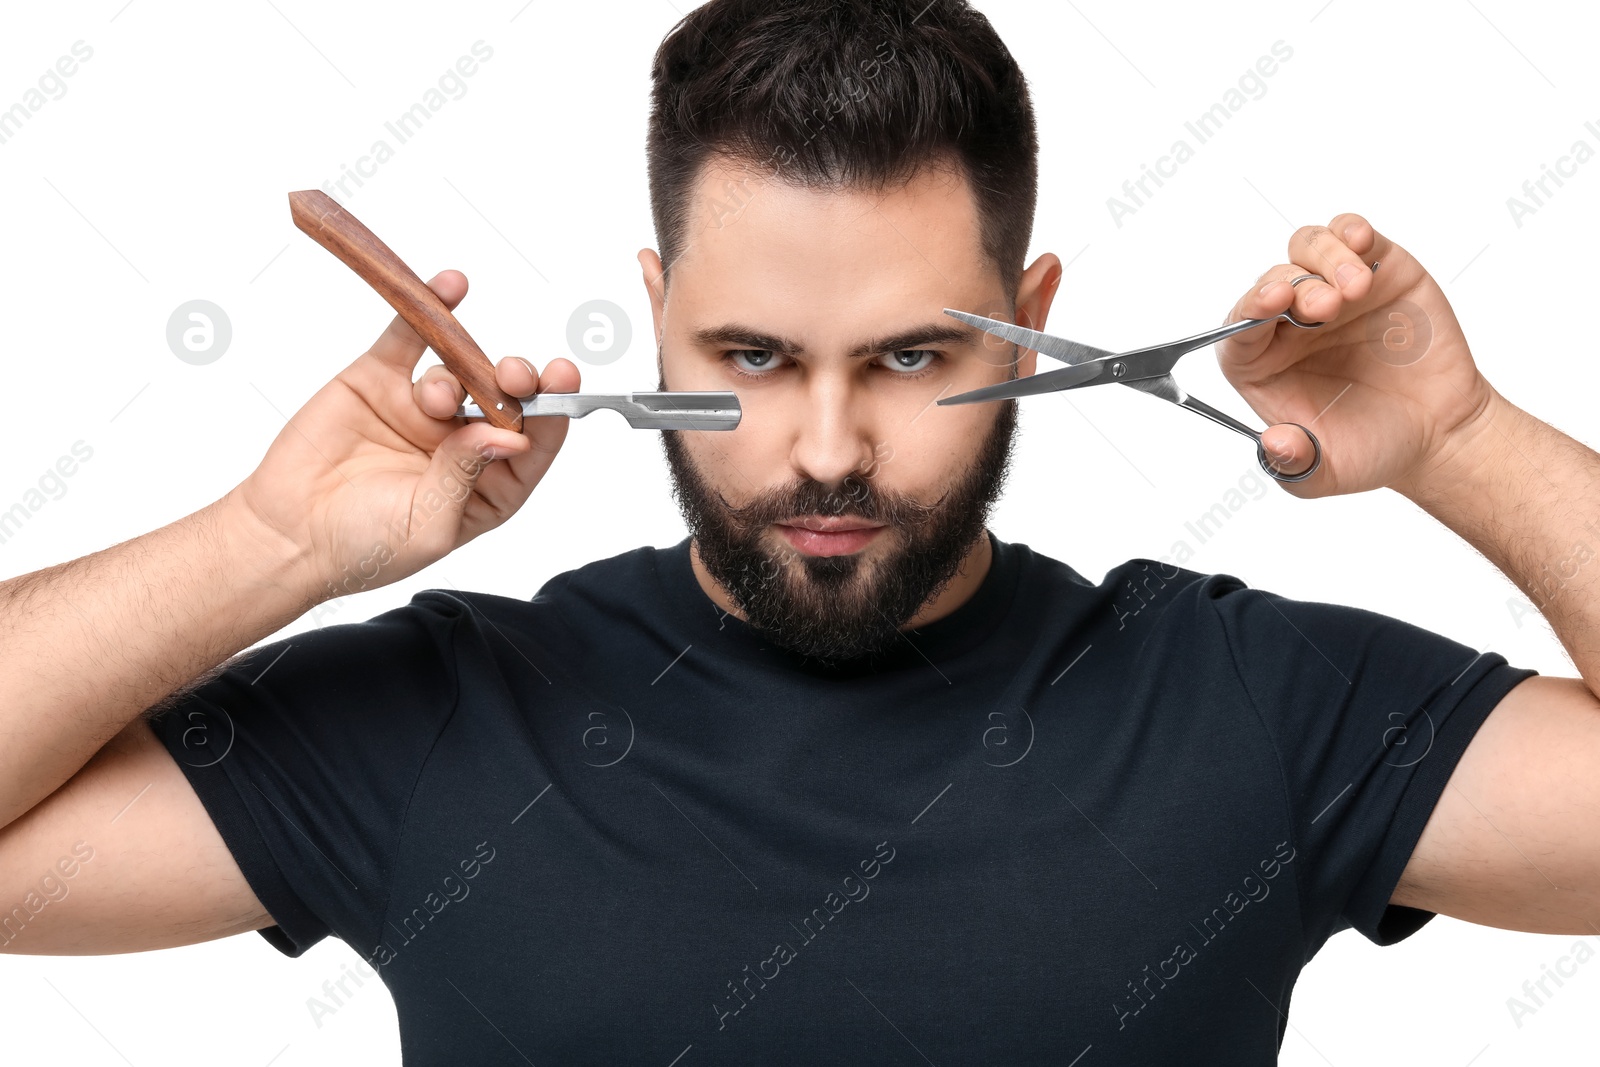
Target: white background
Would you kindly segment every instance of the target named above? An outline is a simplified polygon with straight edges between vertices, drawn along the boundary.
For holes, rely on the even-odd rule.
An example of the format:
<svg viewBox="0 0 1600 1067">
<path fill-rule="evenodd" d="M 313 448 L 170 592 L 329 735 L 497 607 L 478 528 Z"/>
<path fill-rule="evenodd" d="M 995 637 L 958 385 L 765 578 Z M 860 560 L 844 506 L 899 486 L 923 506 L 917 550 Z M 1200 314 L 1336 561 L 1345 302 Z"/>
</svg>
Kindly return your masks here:
<svg viewBox="0 0 1600 1067">
<path fill-rule="evenodd" d="M 79 39 L 94 55 L 0 152 L 0 193 L 8 207 L 0 279 L 8 324 L 0 511 L 15 503 L 81 438 L 94 454 L 0 551 L 0 578 L 21 574 L 145 533 L 215 500 L 249 473 L 288 415 L 374 339 L 392 315 L 379 296 L 292 226 L 285 195 L 339 176 L 481 38 L 494 57 L 346 203 L 423 276 L 458 267 L 473 283 L 459 317 L 492 357 L 566 355 L 566 319 L 583 300 L 610 298 L 633 318 L 634 347 L 610 366 L 584 366 L 585 389 L 654 388 L 648 307 L 633 255 L 653 243 L 643 157 L 649 58 L 681 13 L 670 0 L 332 5 L 290 0 L 219 3 L 98 0 L 70 5 L 5 5 L 0 40 L 0 108 L 10 107 Z M 1600 162 L 1589 163 L 1519 228 L 1505 202 L 1581 138 L 1600 149 L 1592 9 L 1487 0 L 1412 3 L 1306 0 L 1165 5 L 991 0 L 982 4 L 1031 80 L 1042 140 L 1041 202 L 1033 247 L 1071 262 L 1049 326 L 1092 344 L 1125 349 L 1215 325 L 1301 225 L 1357 210 L 1419 257 L 1445 286 L 1485 375 L 1514 402 L 1592 446 L 1596 379 L 1589 336 Z M 1184 529 L 1255 468 L 1251 446 L 1236 434 L 1125 389 L 1024 401 L 1018 464 L 991 528 L 1070 564 L 1094 580 L 1129 556 L 1166 556 L 1181 537 L 1198 550 L 1190 568 L 1235 573 L 1257 588 L 1387 612 L 1554 676 L 1577 674 L 1551 634 L 1505 577 L 1433 519 L 1390 491 L 1302 503 L 1273 486 L 1202 545 Z M 0 957 L 0 1056 L 5 1062 L 315 1064 L 399 1062 L 394 1006 L 375 982 L 317 1026 L 306 1003 L 356 955 L 332 938 L 293 962 L 250 934 L 197 947 L 113 957 Z M 1440 917 L 1403 945 L 1381 951 L 1350 931 L 1334 938 L 1302 975 L 1283 1052 L 1285 1064 L 1513 1064 L 1593 1058 L 1600 964 L 1586 965 L 1518 1028 L 1505 1003 L 1576 939 L 1495 931 Z M 435 585 L 527 596 L 562 569 L 683 534 L 656 439 L 604 414 L 573 425 L 563 454 L 530 503 L 505 526 L 405 582 L 338 601 L 318 622 L 363 620 Z M 1116 226 L 1105 204 L 1281 39 L 1294 54 L 1145 206 Z M 221 305 L 234 327 L 230 350 L 209 366 L 181 363 L 165 343 L 168 315 L 196 297 Z M 1179 367 L 1183 383 L 1213 404 L 1260 425 L 1204 354 Z"/>
</svg>

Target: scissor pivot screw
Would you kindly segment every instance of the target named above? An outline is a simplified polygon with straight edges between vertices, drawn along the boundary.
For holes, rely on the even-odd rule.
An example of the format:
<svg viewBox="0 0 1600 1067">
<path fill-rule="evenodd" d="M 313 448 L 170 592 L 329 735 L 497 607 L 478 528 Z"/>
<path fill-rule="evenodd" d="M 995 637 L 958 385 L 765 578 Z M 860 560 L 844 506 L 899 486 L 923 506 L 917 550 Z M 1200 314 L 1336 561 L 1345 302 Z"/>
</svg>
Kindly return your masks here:
<svg viewBox="0 0 1600 1067">
<path fill-rule="evenodd" d="M 1120 378 L 1124 376 L 1126 372 L 1126 365 L 1122 362 L 1112 362 L 1110 369 L 1112 377 L 1116 378 Z"/>
</svg>

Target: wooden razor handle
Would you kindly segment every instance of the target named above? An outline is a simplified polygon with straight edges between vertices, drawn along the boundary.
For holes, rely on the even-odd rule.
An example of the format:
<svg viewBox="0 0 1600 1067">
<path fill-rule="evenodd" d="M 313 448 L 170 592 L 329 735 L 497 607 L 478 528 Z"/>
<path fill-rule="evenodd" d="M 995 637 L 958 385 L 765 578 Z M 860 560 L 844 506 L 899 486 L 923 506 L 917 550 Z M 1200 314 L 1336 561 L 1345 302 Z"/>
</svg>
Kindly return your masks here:
<svg viewBox="0 0 1600 1067">
<path fill-rule="evenodd" d="M 440 299 L 395 253 L 354 216 L 321 190 L 305 190 L 288 193 L 294 225 L 335 255 L 378 292 L 439 356 L 444 364 L 483 411 L 486 421 L 497 427 L 521 432 L 523 423 L 522 402 L 499 389 L 493 364 Z"/>
</svg>

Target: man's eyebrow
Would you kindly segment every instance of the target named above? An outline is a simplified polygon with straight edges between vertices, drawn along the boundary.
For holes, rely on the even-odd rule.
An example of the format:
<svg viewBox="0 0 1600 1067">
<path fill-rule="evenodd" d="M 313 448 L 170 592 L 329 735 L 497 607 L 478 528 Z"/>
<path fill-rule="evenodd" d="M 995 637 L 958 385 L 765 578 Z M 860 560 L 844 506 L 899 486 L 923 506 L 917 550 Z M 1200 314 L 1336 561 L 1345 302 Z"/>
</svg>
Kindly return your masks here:
<svg viewBox="0 0 1600 1067">
<path fill-rule="evenodd" d="M 917 349 L 932 345 L 969 344 L 974 342 L 976 330 L 957 322 L 933 322 L 920 325 L 857 345 L 848 355 L 853 359 L 891 352 Z M 798 342 L 736 323 L 698 328 L 691 335 L 690 341 L 701 348 L 719 345 L 733 348 L 769 351 L 790 357 L 800 354 L 805 350 Z"/>
<path fill-rule="evenodd" d="M 699 347 L 724 346 L 732 348 L 771 351 L 787 356 L 792 356 L 802 351 L 800 344 L 788 339 L 767 334 L 753 328 L 736 323 L 726 323 L 721 325 L 698 328 L 690 336 L 691 343 Z"/>
<path fill-rule="evenodd" d="M 924 324 L 862 344 L 851 351 L 850 358 L 858 358 L 885 353 L 916 349 L 932 345 L 973 343 L 976 332 L 972 327 L 952 320 Z"/>
</svg>

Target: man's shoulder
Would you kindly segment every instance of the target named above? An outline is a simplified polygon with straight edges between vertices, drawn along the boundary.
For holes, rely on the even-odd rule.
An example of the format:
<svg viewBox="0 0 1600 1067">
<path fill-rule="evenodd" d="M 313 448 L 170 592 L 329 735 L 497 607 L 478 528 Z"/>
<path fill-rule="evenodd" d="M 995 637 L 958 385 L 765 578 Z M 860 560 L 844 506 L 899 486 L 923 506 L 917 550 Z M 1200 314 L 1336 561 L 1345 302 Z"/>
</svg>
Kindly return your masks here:
<svg viewBox="0 0 1600 1067">
<path fill-rule="evenodd" d="M 645 583 L 660 584 L 661 557 L 682 550 L 681 545 L 664 548 L 645 545 L 575 566 L 560 572 L 547 579 L 533 598 L 534 603 L 545 597 L 570 596 L 608 596 L 632 592 L 638 595 Z"/>
<path fill-rule="evenodd" d="M 1174 628 L 1191 641 L 1203 631 L 1215 631 L 1267 622 L 1263 614 L 1273 609 L 1253 602 L 1265 592 L 1228 570 L 1209 571 L 1163 559 L 1135 555 L 1111 564 L 1096 581 L 1064 561 L 1020 543 L 1013 544 L 1020 561 L 1020 587 L 1058 612 L 1069 600 L 1079 607 L 1075 614 L 1090 619 L 1103 616 L 1119 632 L 1136 622 L 1145 630 L 1159 623 L 1162 629 Z M 1335 612 L 1356 611 L 1336 605 L 1319 605 Z M 1267 594 L 1277 604 L 1287 599 Z"/>
<path fill-rule="evenodd" d="M 646 545 L 568 568 L 546 579 L 532 597 L 523 598 L 500 593 L 449 588 L 427 588 L 414 594 L 412 604 L 460 614 L 481 611 L 493 621 L 535 619 L 543 613 L 540 608 L 564 609 L 584 605 L 605 609 L 649 598 L 661 589 L 660 556 L 681 550 L 681 546 L 662 548 Z"/>
<path fill-rule="evenodd" d="M 1167 560 L 1138 556 L 1129 557 L 1107 568 L 1097 583 L 1066 562 L 1017 541 L 1009 546 L 1018 552 L 1024 584 L 1051 584 L 1071 586 L 1095 592 L 1108 599 L 1131 595 L 1137 590 L 1146 601 L 1159 592 L 1171 600 L 1171 594 L 1181 590 L 1191 597 L 1215 599 L 1237 590 L 1249 588 L 1244 580 L 1231 573 L 1223 571 L 1211 572 L 1185 567 Z"/>
</svg>

